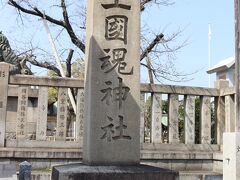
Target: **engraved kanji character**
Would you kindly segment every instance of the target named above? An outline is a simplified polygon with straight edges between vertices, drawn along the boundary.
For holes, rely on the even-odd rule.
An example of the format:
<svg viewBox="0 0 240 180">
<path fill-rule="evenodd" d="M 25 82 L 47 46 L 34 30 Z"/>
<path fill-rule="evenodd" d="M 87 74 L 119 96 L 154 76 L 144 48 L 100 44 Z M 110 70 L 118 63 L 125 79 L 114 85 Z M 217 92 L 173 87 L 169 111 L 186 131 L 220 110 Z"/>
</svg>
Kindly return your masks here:
<svg viewBox="0 0 240 180">
<path fill-rule="evenodd" d="M 60 108 L 60 112 L 65 112 L 65 107 L 61 106 Z"/>
<path fill-rule="evenodd" d="M 60 126 L 58 127 L 64 127 L 64 123 L 60 123 Z"/>
<path fill-rule="evenodd" d="M 122 82 L 122 78 L 118 77 L 119 81 L 119 86 L 114 88 L 109 87 L 105 89 L 102 89 L 101 92 L 105 94 L 101 100 L 102 101 L 106 101 L 106 104 L 109 105 L 110 105 L 110 100 L 112 99 L 119 102 L 119 108 L 123 107 L 122 106 L 122 101 L 125 101 L 127 97 L 128 93 L 130 90 L 130 88 L 126 86 L 123 86 Z M 109 86 L 113 84 L 112 83 L 111 81 L 108 81 L 104 83 Z"/>
<path fill-rule="evenodd" d="M 65 104 L 66 100 L 67 99 L 64 98 L 60 99 L 60 104 Z"/>
<path fill-rule="evenodd" d="M 120 101 L 119 102 L 119 108 L 123 107 L 122 106 L 122 101 L 125 101 L 127 97 L 128 93 L 130 90 L 130 88 L 125 86 L 123 86 L 122 82 L 122 78 L 118 77 L 119 81 L 119 86 L 114 88 L 113 90 L 114 100 Z"/>
<path fill-rule="evenodd" d="M 27 89 L 22 89 L 22 93 L 26 93 L 27 91 Z"/>
<path fill-rule="evenodd" d="M 128 10 L 132 9 L 131 8 L 131 6 L 129 5 L 119 3 L 119 0 L 114 0 L 113 3 L 109 4 L 102 4 L 102 7 L 105 9 L 116 8 L 120 8 Z"/>
<path fill-rule="evenodd" d="M 21 111 L 25 111 L 26 110 L 25 106 L 21 106 Z"/>
<path fill-rule="evenodd" d="M 22 94 L 21 98 L 23 99 L 21 100 L 25 100 L 26 98 L 26 94 Z"/>
<path fill-rule="evenodd" d="M 120 40 L 127 44 L 127 28 L 128 18 L 125 16 L 120 16 L 114 15 L 116 16 L 112 16 L 106 17 L 105 34 L 106 41 L 107 40 Z"/>
<path fill-rule="evenodd" d="M 107 139 L 108 143 L 109 142 L 113 139 L 114 129 L 113 131 L 114 124 L 110 123 L 109 125 L 108 125 L 100 128 L 105 132 L 101 138 L 102 139 Z M 113 120 L 111 117 L 107 116 L 107 117 L 110 122 L 114 121 Z"/>
<path fill-rule="evenodd" d="M 60 137 L 64 136 L 64 132 L 62 131 L 60 131 L 59 134 L 59 136 L 62 136 Z"/>
<path fill-rule="evenodd" d="M 124 129 L 127 129 L 127 127 L 128 126 L 124 125 L 123 120 L 123 116 L 119 115 L 118 118 L 119 116 L 119 126 L 116 127 L 116 129 L 119 133 L 119 135 L 118 136 L 114 136 L 113 139 L 114 140 L 124 139 L 131 140 L 131 137 L 127 135 L 124 135 Z"/>
<path fill-rule="evenodd" d="M 24 124 L 20 124 L 20 129 L 24 129 Z"/>
<path fill-rule="evenodd" d="M 105 93 L 104 97 L 100 100 L 102 101 L 106 101 L 106 104 L 109 105 L 110 103 L 110 101 L 112 97 L 112 88 L 108 87 L 108 88 L 100 90 L 102 91 L 100 92 Z M 108 81 L 104 83 L 109 86 L 113 84 L 112 83 L 111 81 Z"/>
<path fill-rule="evenodd" d="M 64 115 L 60 115 L 60 119 L 64 119 L 66 117 Z"/>
<path fill-rule="evenodd" d="M 125 67 L 126 69 L 127 64 L 128 63 L 124 62 L 127 51 L 125 48 L 117 48 L 119 49 L 114 49 L 111 51 L 112 53 L 112 59 L 110 55 L 104 56 L 106 57 L 99 58 L 102 62 L 101 69 L 104 70 L 104 73 L 108 73 L 110 72 L 117 67 L 118 71 L 118 73 L 125 75 L 132 75 L 133 73 L 133 66 L 129 72 L 125 72 Z M 110 49 L 104 49 L 105 52 L 107 53 L 111 52 L 110 51 Z"/>
</svg>

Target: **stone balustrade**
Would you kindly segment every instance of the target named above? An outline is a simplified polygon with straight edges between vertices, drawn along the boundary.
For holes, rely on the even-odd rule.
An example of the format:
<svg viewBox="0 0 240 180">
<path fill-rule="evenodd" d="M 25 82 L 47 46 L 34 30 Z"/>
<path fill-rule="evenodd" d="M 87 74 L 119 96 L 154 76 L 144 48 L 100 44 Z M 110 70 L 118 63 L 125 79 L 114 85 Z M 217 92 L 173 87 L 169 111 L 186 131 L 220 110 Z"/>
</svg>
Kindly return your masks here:
<svg viewBox="0 0 240 180">
<path fill-rule="evenodd" d="M 16 75 L 9 75 L 8 64 L 0 63 L 1 74 L 0 81 L 1 90 L 0 101 L 0 123 L 4 125 L 1 126 L 0 141 L 0 147 L 7 147 L 68 148 L 78 148 L 82 147 L 83 124 L 84 100 L 84 80 L 71 78 L 47 77 Z M 234 90 L 226 87 L 221 89 L 215 88 L 190 87 L 182 86 L 141 84 L 141 96 L 140 141 L 147 148 L 151 146 L 148 144 L 159 144 L 153 147 L 159 147 L 164 149 L 165 146 L 180 144 L 184 144 L 193 149 L 195 144 L 198 148 L 200 143 L 204 147 L 211 147 L 216 150 L 215 145 L 222 145 L 222 135 L 224 131 L 230 132 L 234 130 L 234 115 L 233 111 L 234 101 Z M 48 122 L 49 118 L 48 113 L 48 87 L 54 87 L 58 89 L 58 103 L 54 134 L 50 135 L 47 134 Z M 68 114 L 67 89 L 72 88 L 77 89 L 76 102 L 77 100 L 77 114 L 70 119 Z"/>
</svg>

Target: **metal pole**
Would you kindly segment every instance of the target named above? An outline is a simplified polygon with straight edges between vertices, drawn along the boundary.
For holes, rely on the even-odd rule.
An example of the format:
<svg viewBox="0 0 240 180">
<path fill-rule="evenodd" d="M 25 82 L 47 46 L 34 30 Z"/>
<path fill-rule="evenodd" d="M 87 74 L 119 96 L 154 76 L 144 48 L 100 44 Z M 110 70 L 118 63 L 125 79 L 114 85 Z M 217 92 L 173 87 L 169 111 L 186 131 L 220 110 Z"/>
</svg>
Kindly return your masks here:
<svg viewBox="0 0 240 180">
<path fill-rule="evenodd" d="M 56 62 L 60 71 L 62 77 L 66 77 L 66 76 L 62 67 L 60 58 L 57 52 L 57 50 L 52 37 L 51 34 L 50 30 L 48 26 L 47 22 L 45 18 L 41 19 L 43 20 L 43 23 L 47 33 L 50 44 L 54 54 L 54 56 L 56 60 Z M 74 111 L 76 115 L 76 105 L 74 100 L 73 95 L 69 87 L 68 90 L 68 95 Z"/>
</svg>

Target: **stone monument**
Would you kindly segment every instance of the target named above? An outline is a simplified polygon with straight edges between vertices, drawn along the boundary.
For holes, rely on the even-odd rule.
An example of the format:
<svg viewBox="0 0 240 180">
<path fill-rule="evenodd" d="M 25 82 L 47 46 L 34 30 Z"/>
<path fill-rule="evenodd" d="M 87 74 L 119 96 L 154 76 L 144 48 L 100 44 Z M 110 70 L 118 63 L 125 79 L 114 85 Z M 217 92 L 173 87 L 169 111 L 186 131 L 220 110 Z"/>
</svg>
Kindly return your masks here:
<svg viewBox="0 0 240 180">
<path fill-rule="evenodd" d="M 111 165 L 115 164 L 130 165 L 139 163 L 140 155 L 139 133 L 140 129 L 139 121 L 140 117 L 140 77 L 139 73 L 140 45 L 139 37 L 140 23 L 140 8 L 139 1 L 130 1 L 97 0 L 88 2 L 87 25 L 87 31 L 86 50 L 87 67 L 85 86 L 85 116 L 83 144 L 83 163 L 90 165 Z"/>
<path fill-rule="evenodd" d="M 87 10 L 86 61 L 85 83 L 84 116 L 83 151 L 83 164 L 57 166 L 53 168 L 52 176 L 53 180 L 58 179 L 72 179 L 91 180 L 95 179 L 102 180 L 110 180 L 114 179 L 118 180 L 148 180 L 146 179 L 157 180 L 161 179 L 170 180 L 174 180 L 178 173 L 171 171 L 144 165 L 140 165 L 140 1 L 136 0 L 89 0 Z"/>
<path fill-rule="evenodd" d="M 240 3 L 239 0 L 235 0 L 235 53 L 235 88 L 236 92 L 235 97 L 235 121 L 229 123 L 233 123 L 235 127 L 235 132 L 225 132 L 223 135 L 223 180 L 239 180 L 240 178 L 240 80 L 239 82 L 240 76 L 240 44 L 239 34 L 240 32 L 240 11 L 239 7 Z"/>
</svg>

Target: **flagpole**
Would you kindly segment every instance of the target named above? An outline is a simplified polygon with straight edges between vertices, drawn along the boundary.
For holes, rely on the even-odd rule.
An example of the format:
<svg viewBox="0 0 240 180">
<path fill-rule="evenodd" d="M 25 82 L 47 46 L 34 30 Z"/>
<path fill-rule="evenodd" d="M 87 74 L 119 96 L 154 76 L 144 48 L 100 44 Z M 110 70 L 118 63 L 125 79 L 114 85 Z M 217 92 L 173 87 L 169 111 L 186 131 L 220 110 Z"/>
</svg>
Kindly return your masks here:
<svg viewBox="0 0 240 180">
<path fill-rule="evenodd" d="M 211 28 L 211 24 L 208 24 L 208 69 L 212 68 L 211 67 L 211 39 L 212 35 Z M 208 85 L 210 89 L 211 86 L 211 76 L 209 73 L 208 78 Z"/>
</svg>

